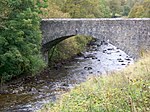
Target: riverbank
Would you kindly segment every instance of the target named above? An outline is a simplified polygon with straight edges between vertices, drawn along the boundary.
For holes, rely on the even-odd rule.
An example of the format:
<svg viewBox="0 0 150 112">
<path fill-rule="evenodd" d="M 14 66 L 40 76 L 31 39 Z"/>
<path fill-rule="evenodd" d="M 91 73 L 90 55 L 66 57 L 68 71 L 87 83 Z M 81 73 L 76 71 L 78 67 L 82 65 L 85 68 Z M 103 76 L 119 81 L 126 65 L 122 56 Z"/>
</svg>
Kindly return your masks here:
<svg viewBox="0 0 150 112">
<path fill-rule="evenodd" d="M 91 77 L 88 81 L 73 89 L 68 93 L 64 94 L 60 100 L 53 104 L 48 104 L 43 107 L 39 112 L 49 112 L 47 111 L 54 112 L 71 112 L 69 111 L 76 112 L 78 111 L 85 112 L 89 111 L 92 112 L 100 111 L 98 112 L 105 111 L 111 112 L 114 111 L 125 111 L 123 112 L 129 111 L 133 112 L 137 111 L 141 111 L 146 112 L 150 110 L 150 100 L 149 96 L 150 90 L 150 67 L 149 69 L 150 63 L 150 54 L 148 54 L 142 58 L 137 62 L 133 65 L 128 66 L 127 68 L 119 72 L 111 73 L 111 74 L 98 77 Z"/>
<path fill-rule="evenodd" d="M 3 86 L 3 90 L 1 94 L 0 95 L 0 100 L 1 102 L 0 107 L 0 111 L 31 111 L 35 111 L 41 109 L 43 105 L 49 102 L 54 102 L 58 100 L 62 94 L 63 94 L 69 91 L 73 88 L 82 83 L 86 81 L 88 77 L 95 77 L 103 73 L 107 73 L 109 71 L 119 70 L 126 67 L 128 64 L 132 64 L 133 63 L 133 59 L 127 55 L 127 54 L 116 47 L 109 43 L 101 43 L 101 40 L 96 40 L 96 42 L 91 42 L 93 43 L 88 44 L 85 51 L 80 56 L 76 56 L 70 60 L 68 61 L 63 62 L 61 66 L 58 67 L 60 68 L 49 68 L 45 69 L 42 73 L 33 77 L 26 77 L 22 79 L 18 80 L 13 80 L 13 82 Z"/>
<path fill-rule="evenodd" d="M 74 36 L 63 41 L 58 44 L 52 48 L 49 52 L 49 61 L 50 59 L 49 65 L 52 66 L 56 66 L 61 64 L 59 63 L 66 61 L 64 60 L 69 60 L 73 57 L 79 54 L 85 50 L 86 45 L 92 41 L 93 40 L 95 40 L 91 37 L 89 36 L 85 36 L 77 35 L 79 36 Z"/>
<path fill-rule="evenodd" d="M 26 110 L 36 110 L 42 104 L 44 104 L 44 100 L 43 102 L 42 99 L 45 100 L 48 96 L 48 98 L 51 97 L 50 100 L 54 100 L 57 95 L 57 94 L 61 94 L 68 90 L 69 89 L 63 90 L 65 91 L 59 90 L 57 89 L 60 89 L 56 86 L 55 88 L 55 83 L 57 86 L 57 81 L 59 81 L 59 85 L 62 81 L 62 77 L 68 74 L 66 72 L 66 67 L 63 71 L 63 66 L 72 62 L 75 59 L 72 57 L 76 57 L 79 52 L 86 50 L 86 45 L 93 39 L 90 37 L 84 37 L 78 36 L 80 37 L 74 37 L 67 39 L 59 44 L 58 43 L 57 48 L 55 52 L 58 53 L 59 51 L 59 55 L 56 55 L 54 52 L 55 57 L 52 57 L 53 64 L 57 66 L 52 66 L 55 68 L 50 68 L 48 67 L 44 70 L 41 72 L 33 76 L 31 74 L 27 74 L 26 76 L 23 75 L 19 77 L 13 79 L 13 81 L 11 81 L 4 83 L 0 85 L 0 103 L 1 101 L 0 107 L 0 111 L 16 111 L 21 110 L 19 111 Z M 68 51 L 68 53 L 64 53 L 67 51 Z M 66 56 L 68 57 L 63 57 Z M 68 79 L 67 77 L 66 80 Z M 34 104 L 34 108 L 33 106 Z"/>
</svg>

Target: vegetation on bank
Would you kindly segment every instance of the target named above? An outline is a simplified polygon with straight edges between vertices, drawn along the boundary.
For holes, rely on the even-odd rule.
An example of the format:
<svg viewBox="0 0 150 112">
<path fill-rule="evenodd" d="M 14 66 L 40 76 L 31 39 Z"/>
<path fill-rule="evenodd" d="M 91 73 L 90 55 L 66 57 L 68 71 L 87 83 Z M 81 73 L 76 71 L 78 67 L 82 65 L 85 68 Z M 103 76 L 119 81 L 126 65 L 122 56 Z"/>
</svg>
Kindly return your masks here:
<svg viewBox="0 0 150 112">
<path fill-rule="evenodd" d="M 44 18 L 93 18 L 116 17 L 116 15 L 130 17 L 130 18 L 139 17 L 150 17 L 150 0 L 1 0 L 0 3 L 0 70 L 0 82 L 2 83 L 20 75 L 35 74 L 45 66 L 40 53 L 41 45 L 41 36 L 40 25 L 41 17 Z M 134 65 L 130 66 L 123 71 L 95 78 L 91 78 L 86 82 L 80 85 L 74 89 L 62 96 L 60 100 L 53 104 L 48 104 L 40 110 L 41 112 L 45 111 L 56 112 L 82 112 L 86 111 L 93 112 L 106 111 L 110 112 L 115 111 L 132 112 L 141 111 L 145 112 L 150 111 L 150 99 L 149 95 L 150 91 L 150 55 L 148 55 L 142 59 Z M 50 57 L 52 62 L 57 62 L 64 59 L 67 59 L 76 54 L 82 51 L 85 46 L 91 39 L 91 38 L 80 36 L 76 36 L 66 40 L 57 45 L 54 51 L 54 55 Z M 50 55 L 52 53 L 52 49 L 49 52 Z M 45 14 L 41 14 L 43 10 Z"/>
<path fill-rule="evenodd" d="M 40 53 L 41 45 L 41 41 L 40 20 L 39 14 L 41 14 L 40 8 L 45 6 L 45 1 L 41 2 L 33 0 L 4 0 L 0 1 L 0 52 L 0 81 L 1 83 L 12 78 L 20 75 L 26 73 L 36 74 L 44 65 L 44 63 L 41 57 Z"/>
<path fill-rule="evenodd" d="M 72 90 L 70 92 L 63 95 L 62 98 L 55 103 L 48 104 L 43 107 L 39 112 L 148 112 L 150 109 L 150 67 L 149 69 L 150 63 L 150 54 L 144 57 L 134 64 L 129 66 L 124 70 L 106 75 L 101 76 L 97 77 L 91 77 L 87 82 L 83 83 Z"/>
<path fill-rule="evenodd" d="M 62 60 L 66 60 L 71 58 L 71 57 L 76 55 L 85 50 L 85 48 L 88 42 L 89 43 L 91 40 L 92 42 L 92 37 L 86 36 L 81 36 L 77 35 L 79 36 L 75 36 L 65 40 L 61 42 L 55 46 L 53 47 L 55 48 L 50 49 L 49 54 L 50 64 L 54 63 L 58 63 L 62 61 Z"/>
<path fill-rule="evenodd" d="M 133 17 L 150 17 L 150 0 L 1 0 L 0 3 L 0 61 L 0 81 L 3 82 L 6 80 L 9 80 L 20 75 L 25 74 L 23 75 L 30 74 L 36 74 L 40 69 L 44 67 L 44 64 L 40 53 L 41 45 L 40 18 L 97 18 L 116 17 L 116 15 L 122 16 L 126 16 Z M 55 52 L 54 56 L 58 57 L 58 60 L 68 58 L 71 53 L 75 54 L 79 52 L 79 46 L 83 46 L 82 42 L 80 43 L 73 38 L 66 40 L 57 46 Z M 67 41 L 74 44 L 73 46 L 70 45 L 70 48 L 65 48 L 61 54 L 59 48 L 64 45 L 69 43 Z M 70 51 L 68 50 L 72 48 L 72 49 L 68 55 L 64 55 L 63 52 Z M 80 40 L 86 39 L 84 36 L 79 36 Z M 56 56 L 60 53 L 63 58 Z M 85 43 L 89 41 L 84 40 Z"/>
<path fill-rule="evenodd" d="M 61 99 L 56 102 L 45 105 L 39 112 L 108 112 L 115 112 L 119 111 L 128 112 L 142 111 L 145 112 L 150 110 L 150 100 L 149 96 L 150 90 L 150 68 L 149 70 L 150 62 L 150 54 L 148 56 L 142 59 L 134 65 L 130 66 L 124 70 L 119 72 L 109 74 L 104 76 L 91 78 L 86 82 L 80 85 L 68 93 L 64 94 Z M 57 4 L 62 12 L 70 15 L 71 18 L 84 17 L 84 18 L 89 17 L 116 17 L 116 15 L 124 16 L 135 17 L 149 17 L 149 6 L 149 0 L 144 0 L 147 1 L 146 6 L 144 6 L 144 10 L 146 10 L 146 14 L 140 13 L 136 13 L 137 9 L 141 11 L 139 6 L 135 11 L 134 7 L 138 4 L 142 5 L 144 1 L 138 0 L 99 0 L 102 6 L 97 6 L 93 8 L 87 8 L 87 6 L 95 3 L 99 1 L 98 0 L 94 0 L 90 2 L 87 0 L 83 1 L 77 0 L 67 0 L 63 2 L 57 2 L 61 0 L 54 0 L 55 4 Z M 76 42 L 75 37 L 69 39 L 62 42 L 56 47 L 54 55 L 52 60 L 57 62 L 60 59 L 67 59 L 70 54 L 74 54 L 79 44 L 75 44 Z M 94 10 L 98 12 L 95 13 L 91 12 Z M 68 55 L 66 55 L 67 50 L 68 51 Z M 99 10 L 102 8 L 104 10 Z M 70 51 L 67 49 L 72 49 Z M 63 46 L 63 50 L 61 49 Z"/>
</svg>

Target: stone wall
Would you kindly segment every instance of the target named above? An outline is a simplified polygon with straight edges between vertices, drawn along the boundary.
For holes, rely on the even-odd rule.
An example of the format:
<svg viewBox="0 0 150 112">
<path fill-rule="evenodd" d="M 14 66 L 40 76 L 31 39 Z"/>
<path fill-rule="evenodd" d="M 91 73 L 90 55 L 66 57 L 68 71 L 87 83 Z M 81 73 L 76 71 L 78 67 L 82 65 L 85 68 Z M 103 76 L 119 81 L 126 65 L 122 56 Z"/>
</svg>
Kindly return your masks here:
<svg viewBox="0 0 150 112">
<path fill-rule="evenodd" d="M 43 49 L 47 49 L 47 46 L 50 42 L 55 40 L 56 39 L 69 37 L 75 35 L 89 35 L 102 40 L 109 40 L 110 42 L 111 43 L 117 47 L 123 50 L 128 54 L 134 58 L 138 58 L 140 55 L 140 51 L 143 50 L 148 50 L 150 47 L 150 20 L 149 18 L 137 19 L 124 19 L 118 18 L 120 19 L 43 19 L 41 22 L 41 29 L 43 34 L 43 38 L 42 43 Z"/>
</svg>

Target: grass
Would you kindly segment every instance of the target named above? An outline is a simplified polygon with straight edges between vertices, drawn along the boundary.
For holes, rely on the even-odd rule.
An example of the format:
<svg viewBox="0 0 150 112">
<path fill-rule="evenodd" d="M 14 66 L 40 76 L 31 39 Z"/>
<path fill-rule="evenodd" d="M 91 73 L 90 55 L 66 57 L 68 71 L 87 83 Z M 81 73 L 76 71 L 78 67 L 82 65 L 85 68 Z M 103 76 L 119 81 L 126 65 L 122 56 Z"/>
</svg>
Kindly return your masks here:
<svg viewBox="0 0 150 112">
<path fill-rule="evenodd" d="M 52 103 L 46 105 L 38 112 L 149 112 L 150 110 L 150 53 L 148 54 L 133 65 L 128 66 L 127 68 L 121 71 L 98 77 L 92 77 L 86 82 L 76 87 L 69 92 L 63 95 L 62 96 L 57 102 L 52 104 Z"/>
</svg>

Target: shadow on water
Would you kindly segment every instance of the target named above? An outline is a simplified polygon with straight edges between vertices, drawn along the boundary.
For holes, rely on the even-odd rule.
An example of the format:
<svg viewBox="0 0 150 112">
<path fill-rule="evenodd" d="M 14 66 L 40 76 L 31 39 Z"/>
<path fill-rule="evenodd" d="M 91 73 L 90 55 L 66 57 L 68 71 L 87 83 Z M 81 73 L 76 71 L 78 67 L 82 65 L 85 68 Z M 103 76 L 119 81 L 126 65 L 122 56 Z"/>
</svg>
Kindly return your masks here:
<svg viewBox="0 0 150 112">
<path fill-rule="evenodd" d="M 133 59 L 130 57 L 124 52 L 112 45 L 108 43 L 97 40 L 94 44 L 91 45 L 87 48 L 86 52 L 82 53 L 82 55 L 78 57 L 76 57 L 68 63 L 64 64 L 63 66 L 52 69 L 47 68 L 42 74 L 36 76 L 31 78 L 31 77 L 24 78 L 20 80 L 15 81 L 8 86 L 8 85 L 4 87 L 5 93 L 6 94 L 0 94 L 0 111 L 7 112 L 23 112 L 34 111 L 41 108 L 43 104 L 47 103 L 50 101 L 52 102 L 56 100 L 62 94 L 74 87 L 78 84 L 87 80 L 88 76 L 98 76 L 114 70 L 119 70 L 126 67 L 128 65 L 133 63 Z"/>
</svg>

